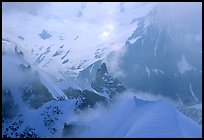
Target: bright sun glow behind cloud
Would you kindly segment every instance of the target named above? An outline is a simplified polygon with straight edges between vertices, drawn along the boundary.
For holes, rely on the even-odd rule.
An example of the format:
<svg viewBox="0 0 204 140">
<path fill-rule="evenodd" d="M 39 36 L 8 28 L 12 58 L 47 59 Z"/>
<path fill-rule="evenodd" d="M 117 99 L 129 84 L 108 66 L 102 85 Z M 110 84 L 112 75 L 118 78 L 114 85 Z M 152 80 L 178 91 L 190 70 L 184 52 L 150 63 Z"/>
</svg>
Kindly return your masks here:
<svg viewBox="0 0 204 140">
<path fill-rule="evenodd" d="M 99 39 L 100 37 L 103 41 L 108 40 L 108 39 L 112 34 L 113 36 L 114 27 L 112 23 L 107 23 L 109 24 L 105 24 L 103 29 L 100 35 L 99 34 Z"/>
<path fill-rule="evenodd" d="M 90 2 L 86 3 L 48 3 L 44 3 L 3 3 L 2 26 L 2 34 L 4 38 L 20 44 L 21 50 L 25 51 L 25 58 L 31 63 L 37 59 L 41 53 L 43 55 L 47 48 L 51 46 L 51 52 L 47 54 L 43 61 L 45 62 L 37 66 L 41 67 L 49 72 L 49 67 L 43 67 L 45 63 L 48 62 L 50 67 L 54 66 L 58 64 L 60 69 L 68 69 L 74 67 L 76 67 L 82 63 L 86 66 L 92 63 L 96 59 L 95 54 L 97 50 L 104 50 L 100 53 L 105 57 L 110 52 L 121 49 L 124 45 L 129 36 L 130 36 L 137 27 L 137 23 L 131 24 L 131 21 L 136 18 L 142 17 L 149 13 L 155 5 L 154 3 L 123 3 L 123 9 L 121 12 L 120 2 L 112 3 L 107 2 L 102 4 Z M 52 58 L 52 53 L 55 53 L 64 44 L 62 55 L 65 55 L 70 49 L 71 51 L 67 57 L 70 61 L 66 65 L 62 64 L 60 56 L 58 59 L 54 59 L 50 62 L 50 58 Z M 41 39 L 39 35 L 45 29 L 52 37 L 45 40 Z M 58 69 L 53 69 L 52 74 L 58 74 Z M 19 40 L 18 36 L 22 36 L 24 40 Z M 33 49 L 35 53 L 31 53 Z M 77 71 L 81 69 L 76 69 Z"/>
</svg>

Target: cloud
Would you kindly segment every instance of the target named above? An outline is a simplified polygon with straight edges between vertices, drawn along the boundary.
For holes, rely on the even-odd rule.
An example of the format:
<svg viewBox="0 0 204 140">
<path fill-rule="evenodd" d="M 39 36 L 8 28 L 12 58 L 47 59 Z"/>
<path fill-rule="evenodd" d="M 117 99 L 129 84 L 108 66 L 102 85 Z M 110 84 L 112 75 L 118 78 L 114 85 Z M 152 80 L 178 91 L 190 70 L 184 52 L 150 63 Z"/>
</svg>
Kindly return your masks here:
<svg viewBox="0 0 204 140">
<path fill-rule="evenodd" d="M 188 32 L 192 33 L 196 33 L 196 35 L 200 34 L 200 32 L 202 29 L 202 3 L 198 2 L 191 3 L 187 2 L 178 2 L 180 3 L 169 2 L 165 3 L 161 2 L 157 5 L 157 12 L 156 19 L 153 21 L 156 21 L 156 24 L 161 24 L 166 25 L 170 23 L 175 24 L 173 25 L 182 28 L 186 28 Z M 121 50 L 110 55 L 110 57 L 107 61 L 107 64 L 110 69 L 111 74 L 112 74 L 117 77 L 117 76 L 121 76 L 125 74 L 119 65 L 123 62 L 122 57 L 125 53 L 126 50 L 125 45 Z M 104 35 L 106 35 L 105 32 Z"/>
<path fill-rule="evenodd" d="M 161 2 L 158 8 L 157 19 L 159 23 L 165 24 L 168 22 L 179 25 L 183 26 L 190 25 L 189 30 L 190 28 L 192 32 L 194 32 L 198 30 L 202 27 L 202 3 L 200 2 L 179 2 L 173 3 L 175 2 L 169 2 L 165 3 Z"/>
<path fill-rule="evenodd" d="M 9 13 L 18 11 L 19 12 L 37 12 L 49 5 L 49 3 L 45 2 L 3 2 L 2 7 L 3 13 Z"/>
<path fill-rule="evenodd" d="M 103 41 L 104 39 L 104 41 L 108 39 L 111 34 L 113 34 L 114 28 L 114 27 L 113 23 L 107 23 L 104 25 L 105 26 L 101 28 L 103 29 L 101 34 L 99 36 Z"/>
<path fill-rule="evenodd" d="M 113 52 L 110 54 L 109 55 L 104 61 L 106 63 L 108 70 L 111 76 L 112 74 L 112 76 L 117 78 L 120 77 L 125 77 L 125 73 L 124 72 L 120 67 L 120 65 L 123 61 L 122 57 L 126 52 L 126 48 L 121 49 L 123 50 L 118 50 Z"/>
</svg>

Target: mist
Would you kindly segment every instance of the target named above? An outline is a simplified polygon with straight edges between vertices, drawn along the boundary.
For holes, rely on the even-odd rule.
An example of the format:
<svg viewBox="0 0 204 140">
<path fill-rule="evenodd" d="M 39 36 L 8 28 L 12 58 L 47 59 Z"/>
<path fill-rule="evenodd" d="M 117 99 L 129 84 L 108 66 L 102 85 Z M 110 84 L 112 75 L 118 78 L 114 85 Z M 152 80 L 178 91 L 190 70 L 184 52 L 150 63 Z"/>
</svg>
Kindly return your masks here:
<svg viewBox="0 0 204 140">
<path fill-rule="evenodd" d="M 4 103 L 4 111 L 2 125 L 2 137 L 119 137 L 201 137 L 202 124 L 202 81 L 202 2 L 196 2 L 123 2 L 69 2 L 2 2 L 2 75 Z"/>
<path fill-rule="evenodd" d="M 28 79 L 32 78 L 32 77 L 31 73 L 25 72 L 27 71 L 22 71 L 22 69 L 20 67 L 21 62 L 19 62 L 19 58 L 13 55 L 9 55 L 7 56 L 3 56 L 2 59 L 2 76 L 3 88 L 4 86 L 7 87 L 17 87 L 23 84 L 27 81 L 28 81 Z"/>
<path fill-rule="evenodd" d="M 176 24 L 180 26 L 180 27 L 185 26 L 183 27 L 188 26 L 188 31 L 190 31 L 193 33 L 197 33 L 201 31 L 202 29 L 202 3 L 200 2 L 175 2 L 177 3 L 169 2 L 161 3 L 159 4 L 158 15 L 158 19 L 157 17 L 158 23 L 160 23 L 165 24 L 169 22 L 173 24 Z"/>
</svg>

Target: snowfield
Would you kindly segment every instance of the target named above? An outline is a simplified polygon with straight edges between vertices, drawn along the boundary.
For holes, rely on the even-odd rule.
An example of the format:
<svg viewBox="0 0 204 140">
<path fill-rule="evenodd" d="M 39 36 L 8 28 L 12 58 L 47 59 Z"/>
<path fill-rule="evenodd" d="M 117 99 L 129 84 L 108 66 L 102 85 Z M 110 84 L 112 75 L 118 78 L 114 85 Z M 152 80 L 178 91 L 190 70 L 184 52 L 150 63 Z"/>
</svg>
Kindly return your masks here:
<svg viewBox="0 0 204 140">
<path fill-rule="evenodd" d="M 138 98 L 132 95 L 130 96 L 123 95 L 121 102 L 116 103 L 113 107 L 106 112 L 101 112 L 101 116 L 94 119 L 86 123 L 88 126 L 90 128 L 78 136 L 81 137 L 126 137 L 149 138 L 172 138 L 191 137 L 193 138 L 198 137 L 202 138 L 202 131 L 201 127 L 191 120 L 179 112 L 171 105 L 165 102 L 161 101 L 149 101 Z"/>
</svg>

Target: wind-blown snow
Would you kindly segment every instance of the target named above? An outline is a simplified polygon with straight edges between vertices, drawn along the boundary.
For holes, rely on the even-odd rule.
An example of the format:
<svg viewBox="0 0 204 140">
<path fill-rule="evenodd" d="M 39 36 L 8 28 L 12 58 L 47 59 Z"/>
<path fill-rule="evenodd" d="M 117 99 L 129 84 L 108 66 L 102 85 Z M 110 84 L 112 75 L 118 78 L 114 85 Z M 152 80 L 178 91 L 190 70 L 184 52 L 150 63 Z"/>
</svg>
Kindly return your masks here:
<svg viewBox="0 0 204 140">
<path fill-rule="evenodd" d="M 22 60 L 16 56 L 11 54 L 12 55 L 4 56 L 2 58 L 2 76 L 3 86 L 13 87 L 17 87 L 22 84 L 27 80 L 30 75 L 23 72 L 19 67 L 20 64 L 24 64 L 24 61 L 20 61 Z"/>
<path fill-rule="evenodd" d="M 88 119 L 88 121 L 84 124 L 88 125 L 88 129 L 81 133 L 78 137 L 139 137 L 143 138 L 152 137 L 150 138 L 171 137 L 175 138 L 182 137 L 202 137 L 202 132 L 201 127 L 194 122 L 183 115 L 174 108 L 174 107 L 167 103 L 162 101 L 147 101 L 131 96 L 127 97 L 123 97 L 120 102 L 116 104 L 109 109 L 101 113 L 100 117 L 94 118 L 92 120 Z"/>
<path fill-rule="evenodd" d="M 60 88 L 56 86 L 55 82 L 53 82 L 53 80 L 47 75 L 48 74 L 44 72 L 39 70 L 39 75 L 42 82 L 48 89 L 51 94 L 52 94 L 53 98 L 58 99 L 56 98 L 63 97 L 66 99 L 68 99 L 66 95 L 64 93 Z M 67 86 L 69 86 L 68 84 Z"/>
<path fill-rule="evenodd" d="M 111 99 L 110 98 L 105 91 L 103 92 L 98 92 L 91 87 L 91 85 L 88 86 L 84 89 L 95 93 L 99 95 L 107 98 L 107 99 Z"/>
<path fill-rule="evenodd" d="M 194 67 L 190 64 L 189 64 L 185 58 L 185 55 L 182 55 L 182 59 L 181 60 L 177 65 L 178 69 L 181 74 L 186 73 L 184 72 L 189 71 Z"/>
</svg>

